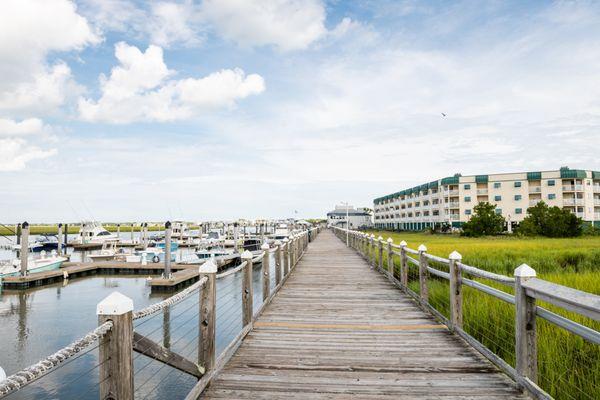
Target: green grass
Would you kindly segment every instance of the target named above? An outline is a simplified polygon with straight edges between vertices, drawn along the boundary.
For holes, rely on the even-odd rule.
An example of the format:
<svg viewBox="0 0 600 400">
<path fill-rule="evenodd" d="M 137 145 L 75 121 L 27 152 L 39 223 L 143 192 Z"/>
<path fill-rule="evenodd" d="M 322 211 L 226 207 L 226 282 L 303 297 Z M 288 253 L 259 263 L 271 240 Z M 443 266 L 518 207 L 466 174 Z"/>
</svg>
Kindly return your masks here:
<svg viewBox="0 0 600 400">
<path fill-rule="evenodd" d="M 52 225 L 30 225 L 30 234 L 36 235 L 39 234 L 56 234 L 59 228 L 54 224 Z M 13 235 L 16 230 L 16 227 L 12 225 L 7 225 L 5 226 L 0 226 L 0 235 L 4 235 L 8 236 Z M 148 231 L 159 231 L 164 229 L 164 224 L 148 225 Z M 79 232 L 80 227 L 79 225 L 69 224 L 68 229 L 68 233 L 75 234 Z M 123 223 L 121 226 L 121 233 L 123 234 L 131 232 L 131 228 L 130 223 Z M 104 228 L 110 232 L 117 232 L 117 224 L 103 224 Z M 134 232 L 139 232 L 141 228 L 139 224 L 133 227 Z M 189 229 L 196 229 L 199 227 L 190 225 Z"/>
<path fill-rule="evenodd" d="M 415 250 L 421 243 L 426 245 L 429 253 L 447 258 L 450 252 L 455 250 L 462 254 L 464 263 L 486 270 L 512 276 L 513 269 L 525 262 L 536 270 L 540 278 L 591 293 L 600 294 L 600 237 L 594 236 L 570 239 L 499 237 L 487 238 L 467 238 L 454 235 L 433 235 L 426 233 L 399 233 L 372 231 L 376 236 L 391 237 L 397 245 L 403 239 Z M 600 399 L 600 346 L 592 344 L 538 317 L 538 384 L 557 399 Z M 468 287 L 463 287 L 463 326 L 466 331 L 510 364 L 515 366 L 514 337 L 514 306 L 481 292 Z M 428 286 L 430 304 L 444 315 L 449 318 L 449 283 L 445 280 L 430 276 Z M 596 330 L 600 330 L 600 323 L 539 301 L 538 304 L 550 310 Z M 409 286 L 414 292 L 419 293 L 418 268 L 409 264 Z M 479 280 L 485 284 L 513 294 L 512 288 L 486 280 Z M 429 262 L 432 267 L 447 271 L 447 266 Z M 395 273 L 399 273 L 399 258 L 394 258 Z"/>
</svg>

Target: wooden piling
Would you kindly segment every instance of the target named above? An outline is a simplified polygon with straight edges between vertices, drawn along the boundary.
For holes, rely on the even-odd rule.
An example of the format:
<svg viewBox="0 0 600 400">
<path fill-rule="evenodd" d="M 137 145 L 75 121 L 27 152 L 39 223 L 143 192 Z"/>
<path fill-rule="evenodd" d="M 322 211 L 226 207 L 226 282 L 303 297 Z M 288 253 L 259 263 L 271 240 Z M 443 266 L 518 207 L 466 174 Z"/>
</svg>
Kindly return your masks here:
<svg viewBox="0 0 600 400">
<path fill-rule="evenodd" d="M 215 365 L 216 356 L 215 349 L 216 348 L 215 339 L 216 303 L 216 280 L 217 266 L 212 258 L 199 267 L 199 274 L 200 278 L 205 276 L 209 279 L 200 291 L 200 311 L 199 326 L 198 349 L 198 365 L 204 369 L 205 374 L 213 369 Z"/>
<path fill-rule="evenodd" d="M 62 255 L 62 245 L 61 241 L 62 233 L 62 223 L 59 223 L 57 229 L 57 255 Z"/>
<path fill-rule="evenodd" d="M 263 250 L 262 265 L 262 291 L 263 301 L 269 298 L 270 294 L 270 246 L 266 243 L 262 245 L 261 250 Z"/>
<path fill-rule="evenodd" d="M 282 279 L 281 260 L 281 242 L 278 240 L 274 243 L 276 247 L 275 254 L 275 274 L 276 286 L 277 284 L 278 286 Z"/>
<path fill-rule="evenodd" d="M 401 261 L 400 270 L 401 280 L 401 284 L 405 289 L 408 285 L 408 265 L 407 252 L 406 250 L 407 244 L 405 241 L 401 241 L 400 245 L 401 247 Z"/>
<path fill-rule="evenodd" d="M 284 279 L 289 274 L 290 266 L 290 253 L 289 249 L 290 245 L 290 242 L 288 238 L 284 238 L 283 241 L 284 250 L 283 251 L 283 266 L 284 270 L 283 273 Z"/>
<path fill-rule="evenodd" d="M 392 246 L 393 242 L 393 239 L 388 237 L 387 242 L 387 269 L 390 280 L 392 280 L 394 276 L 394 269 L 393 250 Z"/>
<path fill-rule="evenodd" d="M 28 244 L 29 238 L 29 225 L 26 221 L 22 225 L 21 239 L 20 250 L 20 257 L 21 275 L 26 277 L 28 270 L 28 262 L 29 248 Z"/>
<path fill-rule="evenodd" d="M 112 321 L 112 329 L 100 340 L 99 353 L 100 365 L 99 369 L 100 395 L 101 400 L 115 399 L 122 400 L 130 400 L 134 399 L 133 358 L 133 325 L 132 321 L 133 301 L 119 292 L 113 292 L 97 305 L 98 325 L 104 324 L 108 320 Z"/>
<path fill-rule="evenodd" d="M 241 255 L 241 260 L 246 263 L 243 269 L 242 292 L 242 313 L 243 327 L 251 323 L 253 315 L 253 294 L 252 273 L 253 267 L 252 260 L 253 256 L 250 252 L 246 250 Z"/>
<path fill-rule="evenodd" d="M 377 240 L 378 256 L 378 267 L 379 271 L 383 271 L 383 239 L 380 235 Z"/>
<path fill-rule="evenodd" d="M 165 222 L 165 246 L 164 253 L 165 257 L 164 264 L 165 266 L 163 276 L 166 280 L 171 278 L 171 242 L 172 226 L 170 221 Z"/>
</svg>

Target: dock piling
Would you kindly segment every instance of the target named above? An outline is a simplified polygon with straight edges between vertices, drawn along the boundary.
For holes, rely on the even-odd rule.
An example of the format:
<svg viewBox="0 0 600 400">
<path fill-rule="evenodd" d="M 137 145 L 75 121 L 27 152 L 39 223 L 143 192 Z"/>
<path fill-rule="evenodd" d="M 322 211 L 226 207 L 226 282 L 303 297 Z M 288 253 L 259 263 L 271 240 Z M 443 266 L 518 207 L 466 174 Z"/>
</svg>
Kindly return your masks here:
<svg viewBox="0 0 600 400">
<path fill-rule="evenodd" d="M 29 236 L 29 225 L 26 221 L 22 225 L 21 239 L 20 250 L 20 255 L 21 275 L 26 277 L 28 268 L 28 258 L 29 248 L 28 244 Z"/>
<path fill-rule="evenodd" d="M 452 330 L 458 328 L 462 329 L 463 323 L 462 300 L 462 276 L 460 268 L 458 264 L 462 259 L 461 254 L 454 250 L 449 256 L 450 288 L 450 325 Z"/>
<path fill-rule="evenodd" d="M 282 279 L 281 260 L 281 242 L 278 240 L 274 242 L 276 250 L 275 251 L 275 274 L 276 286 L 277 284 L 278 286 Z"/>
<path fill-rule="evenodd" d="M 205 374 L 213 369 L 215 365 L 216 356 L 215 349 L 215 332 L 216 310 L 216 280 L 217 266 L 212 258 L 199 267 L 199 278 L 207 277 L 207 281 L 204 287 L 200 291 L 200 313 L 199 324 L 198 351 L 198 365 L 203 368 Z"/>
<path fill-rule="evenodd" d="M 289 261 L 290 253 L 289 249 L 290 243 L 288 238 L 284 238 L 283 241 L 284 250 L 283 251 L 283 267 L 284 269 L 283 274 L 284 278 L 288 276 L 289 270 L 289 266 L 290 262 Z"/>
<path fill-rule="evenodd" d="M 261 250 L 263 250 L 262 265 L 262 284 L 263 288 L 262 292 L 263 302 L 270 296 L 270 249 L 269 245 L 265 243 L 261 246 Z"/>
<path fill-rule="evenodd" d="M 248 325 L 252 321 L 253 311 L 253 292 L 252 275 L 253 265 L 252 260 L 253 256 L 252 253 L 246 250 L 241 255 L 241 260 L 246 263 L 243 269 L 242 292 L 242 306 L 243 326 Z"/>
<path fill-rule="evenodd" d="M 165 257 L 164 261 L 165 265 L 163 277 L 166 279 L 171 279 L 171 242 L 172 226 L 170 221 L 165 222 L 165 250 L 164 248 Z"/>
<path fill-rule="evenodd" d="M 62 232 L 62 223 L 59 223 L 57 229 L 57 255 L 62 255 L 62 246 L 61 242 Z"/>
</svg>

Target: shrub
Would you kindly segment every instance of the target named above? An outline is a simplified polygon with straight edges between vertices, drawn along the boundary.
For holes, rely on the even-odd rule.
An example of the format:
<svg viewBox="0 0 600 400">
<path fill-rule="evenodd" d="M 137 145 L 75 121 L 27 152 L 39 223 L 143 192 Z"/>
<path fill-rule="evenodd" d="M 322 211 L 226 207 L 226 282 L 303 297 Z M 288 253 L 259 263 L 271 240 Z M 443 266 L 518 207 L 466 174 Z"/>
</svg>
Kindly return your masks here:
<svg viewBox="0 0 600 400">
<path fill-rule="evenodd" d="M 580 236 L 583 231 L 583 221 L 568 210 L 554 206 L 550 207 L 542 201 L 527 210 L 527 216 L 518 227 L 517 232 L 524 235 L 533 236 L 538 235 L 550 237 L 573 237 Z"/>
<path fill-rule="evenodd" d="M 474 213 L 468 222 L 465 223 L 462 227 L 462 234 L 466 236 L 476 237 L 486 235 L 497 235 L 503 232 L 505 223 L 505 219 L 499 214 L 495 213 L 496 206 L 487 202 L 481 202 L 473 208 Z"/>
</svg>

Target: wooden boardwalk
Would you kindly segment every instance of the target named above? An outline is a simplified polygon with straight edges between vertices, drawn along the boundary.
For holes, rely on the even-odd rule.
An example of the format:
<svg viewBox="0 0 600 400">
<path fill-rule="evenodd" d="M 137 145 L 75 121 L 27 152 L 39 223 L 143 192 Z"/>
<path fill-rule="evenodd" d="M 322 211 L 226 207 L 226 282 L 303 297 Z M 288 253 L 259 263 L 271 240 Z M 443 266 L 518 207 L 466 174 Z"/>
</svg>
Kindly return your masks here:
<svg viewBox="0 0 600 400">
<path fill-rule="evenodd" d="M 347 247 L 329 231 L 323 231 L 311 245 L 285 284 L 255 323 L 253 328 L 233 357 L 212 382 L 201 398 L 260 399 L 341 399 L 350 398 L 373 399 L 505 399 L 526 398 L 511 380 L 473 349 L 418 307 L 414 301 L 394 286 L 382 275 L 374 270 L 355 252 Z"/>
</svg>

